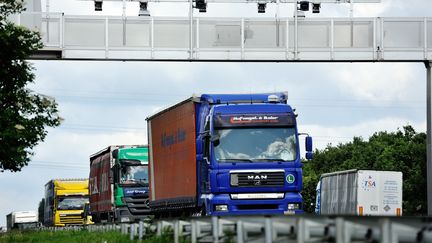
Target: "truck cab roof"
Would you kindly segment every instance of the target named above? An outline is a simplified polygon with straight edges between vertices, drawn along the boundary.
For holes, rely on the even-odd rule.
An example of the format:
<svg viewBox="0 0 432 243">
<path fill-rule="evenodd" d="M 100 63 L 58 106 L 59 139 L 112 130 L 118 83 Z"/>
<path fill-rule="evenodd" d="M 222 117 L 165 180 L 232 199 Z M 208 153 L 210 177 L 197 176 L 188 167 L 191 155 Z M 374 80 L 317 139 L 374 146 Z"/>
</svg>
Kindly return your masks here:
<svg viewBox="0 0 432 243">
<path fill-rule="evenodd" d="M 291 113 L 293 112 L 292 108 L 288 105 L 284 104 L 221 104 L 219 105 L 215 105 L 213 110 L 214 114 L 220 113 L 225 114 L 231 114 L 242 113 L 247 114 L 262 113 L 266 114 L 273 113 Z"/>
<path fill-rule="evenodd" d="M 218 104 L 229 103 L 233 104 L 246 103 L 271 103 L 269 100 L 269 96 L 275 97 L 277 101 L 271 101 L 277 103 L 282 103 L 286 104 L 288 97 L 288 92 L 276 92 L 274 93 L 269 93 L 247 94 L 202 94 L 200 98 L 200 102 L 207 102 L 211 104 Z"/>
</svg>

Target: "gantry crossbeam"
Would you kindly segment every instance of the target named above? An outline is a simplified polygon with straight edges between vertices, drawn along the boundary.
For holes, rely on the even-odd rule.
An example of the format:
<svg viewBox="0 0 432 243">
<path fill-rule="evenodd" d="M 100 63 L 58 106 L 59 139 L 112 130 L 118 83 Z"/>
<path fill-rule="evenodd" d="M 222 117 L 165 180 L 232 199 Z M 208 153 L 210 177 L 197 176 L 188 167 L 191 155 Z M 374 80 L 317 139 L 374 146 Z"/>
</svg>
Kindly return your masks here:
<svg viewBox="0 0 432 243">
<path fill-rule="evenodd" d="M 282 18 L 278 19 L 252 18 L 212 18 L 194 17 L 192 22 L 189 18 L 148 17 L 94 16 L 73 16 L 51 13 L 27 13 L 16 17 L 15 22 L 41 32 L 45 46 L 34 58 L 50 59 L 111 60 L 130 60 L 227 61 L 419 61 L 432 60 L 432 18 L 312 18 L 308 19 Z"/>
</svg>

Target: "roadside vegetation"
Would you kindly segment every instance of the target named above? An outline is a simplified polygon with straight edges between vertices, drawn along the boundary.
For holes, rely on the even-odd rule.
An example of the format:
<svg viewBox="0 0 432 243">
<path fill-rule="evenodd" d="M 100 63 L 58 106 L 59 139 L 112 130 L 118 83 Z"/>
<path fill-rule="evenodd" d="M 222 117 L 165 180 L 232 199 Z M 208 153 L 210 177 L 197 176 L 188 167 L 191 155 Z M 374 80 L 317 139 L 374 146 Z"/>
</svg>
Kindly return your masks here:
<svg viewBox="0 0 432 243">
<path fill-rule="evenodd" d="M 33 148 L 45 139 L 48 132 L 47 127 L 55 127 L 59 126 L 62 120 L 58 113 L 58 105 L 53 98 L 33 91 L 27 86 L 35 81 L 34 66 L 27 59 L 43 46 L 40 34 L 13 23 L 8 19 L 11 15 L 19 13 L 25 9 L 24 5 L 25 1 L 7 0 L 0 0 L 0 129 L 0 173 L 5 171 L 18 172 L 29 163 L 33 154 Z"/>
<path fill-rule="evenodd" d="M 325 149 L 315 151 L 313 160 L 309 161 L 304 161 L 303 174 L 303 178 L 304 188 L 302 194 L 304 199 L 305 211 L 308 213 L 313 213 L 316 194 L 316 187 L 321 174 L 352 169 L 366 170 L 399 171 L 403 172 L 403 216 L 427 215 L 426 192 L 426 133 L 417 133 L 412 126 L 406 126 L 395 132 L 375 132 L 367 141 L 360 137 L 354 137 L 353 141 L 347 143 L 335 145 L 329 144 Z"/>
<path fill-rule="evenodd" d="M 89 232 L 85 230 L 79 231 L 56 231 L 58 232 L 50 231 L 17 231 L 6 233 L 0 235 L 0 242 L 66 242 L 75 243 L 94 242 L 110 243 L 125 242 L 131 242 L 128 235 L 123 235 L 119 232 Z"/>
<path fill-rule="evenodd" d="M 172 234 L 165 233 L 160 236 L 153 235 L 147 235 L 141 242 L 137 239 L 132 241 L 129 239 L 129 235 L 122 234 L 118 231 L 98 232 L 90 232 L 86 230 L 81 230 L 77 231 L 16 231 L 5 233 L 0 233 L 0 243 L 32 242 L 55 243 L 59 242 L 70 243 L 84 243 L 88 242 L 107 243 L 131 243 L 135 242 L 156 243 L 164 243 L 173 242 Z"/>
</svg>

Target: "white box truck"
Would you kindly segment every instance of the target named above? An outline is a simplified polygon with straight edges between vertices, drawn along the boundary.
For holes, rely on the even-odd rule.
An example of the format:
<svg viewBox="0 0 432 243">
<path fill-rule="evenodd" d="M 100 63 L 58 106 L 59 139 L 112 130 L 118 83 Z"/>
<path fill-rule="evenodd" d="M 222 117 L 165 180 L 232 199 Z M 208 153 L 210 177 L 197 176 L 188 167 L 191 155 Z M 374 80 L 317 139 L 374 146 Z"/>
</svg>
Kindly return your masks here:
<svg viewBox="0 0 432 243">
<path fill-rule="evenodd" d="M 7 226 L 7 231 L 11 231 L 13 229 L 23 230 L 35 228 L 39 226 L 38 219 L 38 215 L 36 211 L 18 211 L 16 212 L 12 212 L 6 216 Z"/>
<path fill-rule="evenodd" d="M 317 196 L 315 213 L 326 215 L 368 215 L 391 216 L 402 216 L 402 172 L 388 171 L 358 170 L 347 170 L 338 172 L 323 174 L 317 186 Z"/>
</svg>

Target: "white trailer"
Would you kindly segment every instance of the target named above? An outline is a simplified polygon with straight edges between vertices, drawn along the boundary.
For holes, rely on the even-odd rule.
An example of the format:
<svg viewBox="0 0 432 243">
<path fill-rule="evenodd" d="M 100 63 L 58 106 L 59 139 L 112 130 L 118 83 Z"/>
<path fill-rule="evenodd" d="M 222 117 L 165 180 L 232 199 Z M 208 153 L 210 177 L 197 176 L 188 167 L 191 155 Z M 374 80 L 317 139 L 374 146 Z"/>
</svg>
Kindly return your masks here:
<svg viewBox="0 0 432 243">
<path fill-rule="evenodd" d="M 7 231 L 11 231 L 13 229 L 17 229 L 22 230 L 34 228 L 38 227 L 39 223 L 38 222 L 38 215 L 36 211 L 18 211 L 16 212 L 12 212 L 6 216 L 7 226 Z"/>
<path fill-rule="evenodd" d="M 358 170 L 350 170 L 324 174 L 320 178 L 319 186 L 317 189 L 317 212 L 323 215 L 368 215 L 391 216 L 402 216 L 402 172 L 388 171 Z"/>
</svg>

